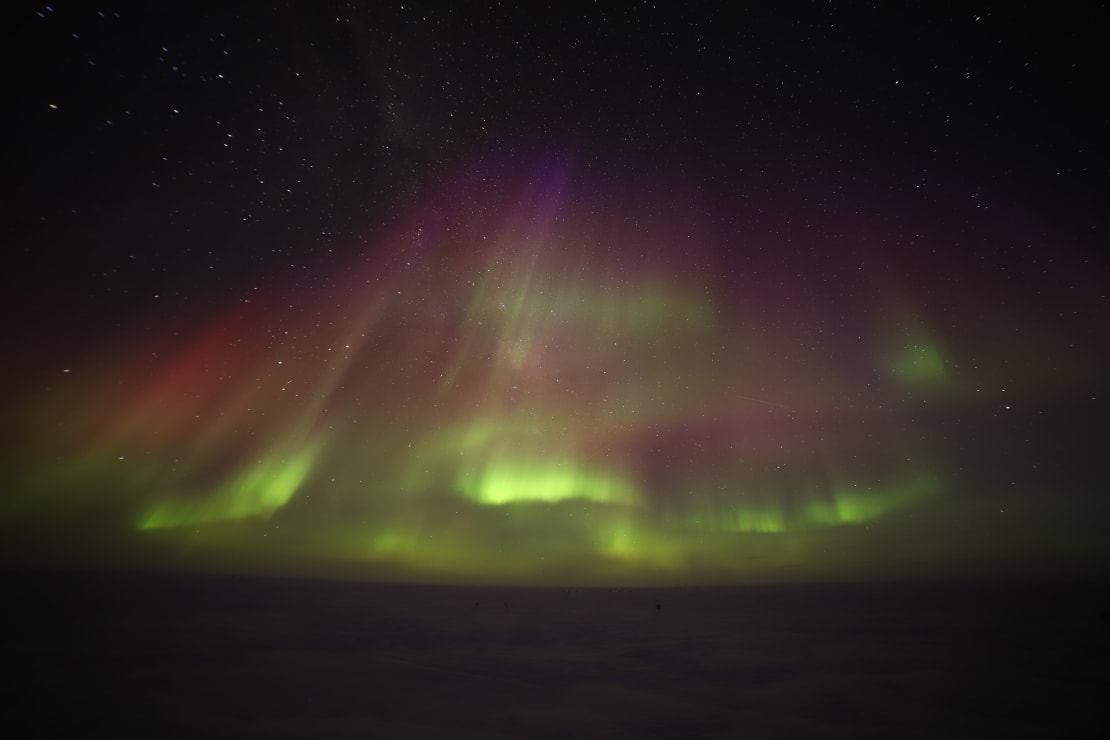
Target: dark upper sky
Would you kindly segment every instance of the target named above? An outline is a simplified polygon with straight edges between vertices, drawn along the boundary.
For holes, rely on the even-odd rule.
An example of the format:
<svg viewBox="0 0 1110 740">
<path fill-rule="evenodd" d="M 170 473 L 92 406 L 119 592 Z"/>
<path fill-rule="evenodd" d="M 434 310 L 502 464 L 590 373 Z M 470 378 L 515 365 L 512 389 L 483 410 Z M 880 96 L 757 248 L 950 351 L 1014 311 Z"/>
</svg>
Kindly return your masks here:
<svg viewBox="0 0 1110 740">
<path fill-rule="evenodd" d="M 9 317 L 3 498 L 0 514 L 10 562 L 210 568 L 421 580 L 539 582 L 707 582 L 876 575 L 1093 573 L 1105 567 L 1106 473 L 1101 467 L 1108 361 L 1108 109 L 1102 89 L 1107 7 L 809 3 L 773 6 L 605 4 L 289 3 L 269 5 L 22 4 L 10 12 L 6 312 Z"/>
</svg>

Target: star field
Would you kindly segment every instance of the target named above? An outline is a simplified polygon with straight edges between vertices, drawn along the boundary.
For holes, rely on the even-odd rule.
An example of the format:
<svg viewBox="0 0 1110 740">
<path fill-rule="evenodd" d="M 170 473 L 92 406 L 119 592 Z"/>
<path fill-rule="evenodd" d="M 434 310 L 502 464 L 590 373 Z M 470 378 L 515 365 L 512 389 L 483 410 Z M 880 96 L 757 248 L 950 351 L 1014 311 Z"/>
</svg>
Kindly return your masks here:
<svg viewBox="0 0 1110 740">
<path fill-rule="evenodd" d="M 577 9 L 285 3 L 248 8 L 28 5 L 11 12 L 27 53 L 12 104 L 13 192 L 5 225 L 10 358 L 0 520 L 14 564 L 89 564 L 442 582 L 620 584 L 1099 572 L 1109 555 L 1099 524 L 1108 515 L 1100 443 L 1108 373 L 1107 107 L 1093 86 L 1105 65 L 1103 8 L 1069 18 L 1002 7 L 948 10 L 808 4 L 784 10 L 625 4 Z"/>
</svg>

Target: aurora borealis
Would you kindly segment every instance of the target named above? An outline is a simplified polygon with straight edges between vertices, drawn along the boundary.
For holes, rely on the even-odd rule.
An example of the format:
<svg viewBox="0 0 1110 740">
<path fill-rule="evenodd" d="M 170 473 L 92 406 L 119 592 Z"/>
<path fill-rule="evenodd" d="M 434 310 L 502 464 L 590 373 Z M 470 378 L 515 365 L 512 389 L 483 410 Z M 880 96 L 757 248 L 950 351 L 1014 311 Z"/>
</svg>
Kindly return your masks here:
<svg viewBox="0 0 1110 740">
<path fill-rule="evenodd" d="M 1010 43 L 1004 59 L 984 52 L 974 12 L 937 60 L 868 40 L 835 76 L 821 52 L 872 36 L 880 17 L 787 62 L 773 52 L 790 27 L 765 17 L 756 36 L 710 13 L 717 26 L 661 34 L 669 22 L 624 14 L 640 33 L 626 39 L 613 17 L 557 18 L 551 30 L 510 10 L 443 21 L 409 7 L 343 16 L 285 6 L 250 19 L 212 9 L 169 22 L 90 10 L 34 10 L 25 22 L 53 53 L 41 80 L 22 91 L 29 140 L 62 149 L 19 159 L 22 185 L 6 239 L 23 265 L 10 280 L 16 379 L 5 388 L 8 428 L 0 518 L 13 563 L 101 563 L 115 566 L 323 575 L 384 580 L 540 584 L 694 583 L 1081 570 L 1107 562 L 1105 476 L 1097 460 L 1107 374 L 1106 160 L 1076 83 L 1060 84 L 1050 53 L 1026 39 L 1020 18 L 997 18 L 987 32 Z M 1012 87 L 1056 110 L 1021 120 Z M 918 48 L 930 47 L 944 27 L 939 16 L 921 30 Z M 1042 123 L 1047 133 L 1029 147 L 1024 134 Z M 819 28 L 814 8 L 798 16 Z"/>
</svg>

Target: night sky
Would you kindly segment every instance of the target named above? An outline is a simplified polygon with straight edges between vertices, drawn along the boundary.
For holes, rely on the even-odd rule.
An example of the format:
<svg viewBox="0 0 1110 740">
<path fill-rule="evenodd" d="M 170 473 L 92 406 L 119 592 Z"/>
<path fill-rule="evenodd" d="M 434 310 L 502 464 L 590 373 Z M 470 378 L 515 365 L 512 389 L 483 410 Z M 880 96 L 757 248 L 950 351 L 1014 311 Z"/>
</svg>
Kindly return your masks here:
<svg viewBox="0 0 1110 740">
<path fill-rule="evenodd" d="M 1110 565 L 1106 423 L 1110 382 L 1109 107 L 1104 90 L 1110 11 L 1103 5 L 760 3 L 746 10 L 701 4 L 404 3 L 154 4 L 19 4 L 6 12 L 8 88 L 5 118 L 3 444 L 0 453 L 0 564 L 9 567 L 111 567 L 487 584 L 707 584 L 816 579 L 1097 576 Z"/>
</svg>

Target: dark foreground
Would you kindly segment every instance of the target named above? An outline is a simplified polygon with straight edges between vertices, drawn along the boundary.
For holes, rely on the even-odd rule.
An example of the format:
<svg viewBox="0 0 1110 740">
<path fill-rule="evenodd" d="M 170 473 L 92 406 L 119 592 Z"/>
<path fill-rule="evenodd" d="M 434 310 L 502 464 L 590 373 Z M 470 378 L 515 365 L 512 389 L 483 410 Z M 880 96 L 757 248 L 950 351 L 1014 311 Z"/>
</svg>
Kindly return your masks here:
<svg viewBox="0 0 1110 740">
<path fill-rule="evenodd" d="M 30 718 L 38 732 L 60 727 L 83 736 L 110 727 L 114 737 L 495 738 L 916 738 L 1055 737 L 1104 729 L 1110 640 L 1110 591 L 1105 586 L 1049 584 L 893 584 L 750 587 L 723 589 L 514 589 L 386 586 L 223 577 L 2 574 L 8 626 L 1 639 L 7 728 Z"/>
</svg>

